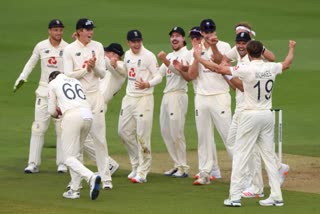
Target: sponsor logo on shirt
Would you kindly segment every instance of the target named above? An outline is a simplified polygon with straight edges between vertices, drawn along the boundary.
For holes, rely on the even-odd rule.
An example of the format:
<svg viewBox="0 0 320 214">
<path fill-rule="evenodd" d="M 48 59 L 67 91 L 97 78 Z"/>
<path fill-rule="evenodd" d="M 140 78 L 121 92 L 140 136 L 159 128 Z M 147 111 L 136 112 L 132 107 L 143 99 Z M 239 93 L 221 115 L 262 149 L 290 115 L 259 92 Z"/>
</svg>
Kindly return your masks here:
<svg viewBox="0 0 320 214">
<path fill-rule="evenodd" d="M 63 50 L 60 50 L 59 55 L 61 58 L 63 55 Z"/>
<path fill-rule="evenodd" d="M 134 68 L 130 68 L 129 72 L 128 73 L 128 79 L 130 80 L 134 80 L 135 81 L 136 72 L 135 72 Z"/>
<path fill-rule="evenodd" d="M 58 63 L 55 57 L 50 57 L 47 62 L 48 62 L 48 65 L 47 66 L 51 68 L 57 68 L 58 67 L 57 64 Z"/>
<path fill-rule="evenodd" d="M 51 50 L 45 50 L 45 52 L 47 55 L 50 51 Z"/>
<path fill-rule="evenodd" d="M 139 59 L 137 65 L 139 68 L 141 65 L 141 59 Z"/>
<path fill-rule="evenodd" d="M 167 69 L 167 77 L 172 77 L 172 71 L 169 69 Z"/>
<path fill-rule="evenodd" d="M 74 55 L 79 56 L 81 55 L 81 52 L 78 52 Z"/>
</svg>

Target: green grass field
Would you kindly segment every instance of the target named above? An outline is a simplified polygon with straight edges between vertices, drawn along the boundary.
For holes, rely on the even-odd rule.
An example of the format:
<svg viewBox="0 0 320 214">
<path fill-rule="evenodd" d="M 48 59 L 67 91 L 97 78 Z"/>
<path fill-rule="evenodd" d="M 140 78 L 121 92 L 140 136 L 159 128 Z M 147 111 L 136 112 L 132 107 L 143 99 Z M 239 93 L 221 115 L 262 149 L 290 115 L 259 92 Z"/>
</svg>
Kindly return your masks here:
<svg viewBox="0 0 320 214">
<path fill-rule="evenodd" d="M 71 42 L 71 35 L 74 30 L 77 19 L 84 17 L 92 18 L 97 26 L 94 39 L 103 43 L 118 42 L 126 47 L 126 31 L 135 28 L 142 30 L 145 46 L 157 54 L 160 50 L 171 51 L 168 33 L 173 26 L 179 25 L 187 31 L 205 18 L 214 18 L 219 38 L 233 45 L 234 35 L 233 26 L 240 21 L 249 21 L 257 33 L 256 39 L 260 40 L 275 53 L 277 62 L 285 58 L 289 38 L 297 41 L 296 54 L 292 68 L 277 79 L 273 96 L 273 105 L 283 109 L 283 149 L 284 153 L 320 157 L 320 138 L 318 134 L 320 117 L 317 110 L 320 103 L 317 82 L 320 78 L 320 62 L 317 58 L 316 50 L 320 49 L 320 32 L 318 25 L 320 18 L 320 2 L 315 0 L 304 1 L 292 0 L 274 1 L 215 1 L 146 1 L 116 1 L 104 0 L 82 1 L 69 0 L 43 1 L 37 0 L 23 1 L 13 0 L 1 2 L 0 43 L 1 74 L 0 84 L 1 126 L 0 143 L 0 213 L 176 213 L 320 213 L 320 194 L 284 191 L 285 206 L 280 208 L 269 208 L 259 207 L 256 200 L 243 200 L 243 207 L 238 209 L 223 207 L 223 201 L 228 195 L 229 184 L 225 182 L 216 182 L 210 185 L 198 187 L 192 186 L 192 179 L 171 179 L 158 174 L 149 174 L 147 184 L 133 186 L 126 178 L 128 171 L 121 169 L 114 177 L 114 191 L 103 191 L 97 201 L 89 200 L 87 186 L 83 189 L 79 200 L 65 200 L 61 196 L 69 179 L 69 175 L 58 175 L 55 171 L 55 136 L 52 125 L 47 133 L 40 174 L 32 175 L 24 175 L 23 170 L 27 163 L 31 125 L 33 120 L 35 96 L 34 92 L 38 83 L 40 71 L 37 66 L 22 89 L 15 94 L 12 93 L 13 84 L 27 61 L 35 44 L 47 37 L 47 23 L 54 18 L 60 18 L 66 27 L 64 37 L 66 41 Z M 109 153 L 128 156 L 117 135 L 118 114 L 124 89 L 108 105 L 107 122 L 107 133 Z M 158 153 L 167 152 L 161 138 L 158 118 L 164 82 L 155 89 L 155 106 L 152 141 L 152 151 Z M 190 83 L 189 110 L 185 131 L 189 150 L 197 150 L 197 141 L 193 110 L 193 91 Z M 224 150 L 224 145 L 217 136 L 218 148 Z"/>
</svg>

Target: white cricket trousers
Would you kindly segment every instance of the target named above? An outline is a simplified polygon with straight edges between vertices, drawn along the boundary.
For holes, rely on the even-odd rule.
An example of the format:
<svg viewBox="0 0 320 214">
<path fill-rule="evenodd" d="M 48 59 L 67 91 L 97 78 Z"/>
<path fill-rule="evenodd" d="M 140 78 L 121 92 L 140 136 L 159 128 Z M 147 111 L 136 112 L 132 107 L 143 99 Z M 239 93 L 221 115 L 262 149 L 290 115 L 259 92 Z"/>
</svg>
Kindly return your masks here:
<svg viewBox="0 0 320 214">
<path fill-rule="evenodd" d="M 195 115 L 196 125 L 198 137 L 198 152 L 199 168 L 199 172 L 205 172 L 209 174 L 213 170 L 219 170 L 216 147 L 214 136 L 214 128 L 216 127 L 223 141 L 228 152 L 230 153 L 230 149 L 227 143 L 227 137 L 231 122 L 231 98 L 229 93 L 222 94 L 205 96 L 196 94 L 195 99 Z"/>
<path fill-rule="evenodd" d="M 165 93 L 163 96 L 160 111 L 160 122 L 161 134 L 164 142 L 167 148 L 168 152 L 174 163 L 174 167 L 178 169 L 183 172 L 188 173 L 189 167 L 187 164 L 186 145 L 184 132 L 185 120 L 186 115 L 188 106 L 188 96 L 186 92 L 182 91 L 178 91 L 174 92 Z"/>
<path fill-rule="evenodd" d="M 240 200 L 243 189 L 242 183 L 243 184 L 245 177 L 245 171 L 249 161 L 255 148 L 255 145 L 263 161 L 264 161 L 269 180 L 269 184 L 271 189 L 270 193 L 270 197 L 275 200 L 282 200 L 282 195 L 280 187 L 280 181 L 274 153 L 273 122 L 273 116 L 271 110 L 245 110 L 240 113 L 239 119 L 239 123 L 234 151 L 238 151 L 233 154 L 232 170 L 230 188 L 230 200 Z"/>
<path fill-rule="evenodd" d="M 44 136 L 49 126 L 51 120 L 51 116 L 48 112 L 48 102 L 47 97 L 37 96 L 35 103 L 35 108 L 34 121 L 32 125 L 32 129 L 30 142 L 29 155 L 28 164 L 33 163 L 38 166 L 41 164 L 41 155 L 44 143 Z M 61 119 L 53 119 L 55 125 L 56 135 L 56 165 L 63 164 L 62 150 L 61 147 Z"/>
<path fill-rule="evenodd" d="M 154 102 L 154 98 L 152 94 L 150 95 L 145 95 L 138 97 L 132 97 L 127 95 L 123 98 L 122 103 L 120 114 L 119 116 L 118 133 L 122 140 L 128 152 L 133 171 L 134 170 L 137 170 L 137 175 L 142 178 L 146 179 L 147 175 L 151 168 L 152 157 L 151 152 L 151 137 L 153 118 Z"/>
<path fill-rule="evenodd" d="M 80 151 L 83 144 L 90 130 L 92 123 L 92 118 L 87 119 L 83 117 L 83 111 L 91 111 L 88 109 L 84 109 L 79 108 L 75 109 L 72 109 L 65 112 L 63 116 L 62 123 L 62 142 L 63 154 L 65 162 L 69 169 L 71 178 L 71 190 L 78 190 L 81 182 L 81 178 L 83 178 L 88 182 L 94 173 L 83 165 L 82 163 Z"/>
<path fill-rule="evenodd" d="M 106 137 L 105 112 L 105 108 L 104 99 L 101 92 L 99 90 L 92 92 L 86 92 L 86 96 L 87 100 L 91 106 L 92 114 L 93 112 L 93 117 L 92 126 L 89 133 L 92 138 L 94 143 L 94 147 L 96 155 L 96 162 L 99 174 L 101 177 L 102 182 L 107 181 L 112 181 L 111 176 L 109 168 L 109 158 Z"/>
<path fill-rule="evenodd" d="M 243 186 L 244 189 L 251 187 L 256 194 L 262 193 L 264 188 L 263 183 L 262 171 L 260 154 L 256 148 L 254 148 L 253 153 L 251 157 L 248 162 L 248 167 L 246 167 L 245 174 L 245 180 Z M 238 151 L 234 149 L 236 141 L 236 137 L 238 129 L 239 123 L 240 111 L 236 110 L 234 116 L 233 114 L 232 120 L 228 134 L 227 143 L 231 149 L 231 158 L 233 154 L 237 152 Z"/>
</svg>

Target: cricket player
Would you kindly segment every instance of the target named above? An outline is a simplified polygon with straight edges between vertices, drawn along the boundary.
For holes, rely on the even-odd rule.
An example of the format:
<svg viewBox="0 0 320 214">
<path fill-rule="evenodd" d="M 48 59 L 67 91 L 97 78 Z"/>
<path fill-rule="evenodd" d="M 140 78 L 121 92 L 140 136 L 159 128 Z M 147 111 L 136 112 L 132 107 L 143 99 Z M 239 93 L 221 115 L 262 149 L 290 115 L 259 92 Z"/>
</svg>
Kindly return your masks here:
<svg viewBox="0 0 320 214">
<path fill-rule="evenodd" d="M 161 104 L 160 111 L 160 122 L 161 134 L 170 156 L 174 163 L 174 167 L 163 174 L 165 175 L 180 178 L 188 177 L 189 170 L 189 166 L 187 165 L 186 146 L 184 131 L 185 119 L 188 105 L 187 82 L 174 67 L 173 63 L 175 60 L 180 61 L 180 63 L 187 63 L 189 52 L 186 47 L 185 32 L 183 28 L 177 26 L 172 28 L 169 33 L 170 37 L 170 41 L 173 51 L 167 55 L 163 50 L 158 54 L 158 58 L 163 62 L 159 70 L 162 77 L 166 75 L 166 86 L 163 92 L 164 93 Z"/>
<path fill-rule="evenodd" d="M 246 170 L 246 177 L 244 185 L 244 190 L 242 193 L 242 198 L 257 198 L 264 197 L 263 189 L 264 189 L 262 174 L 261 158 L 256 148 L 253 153 L 253 154 L 248 163 L 248 167 Z M 239 78 L 234 78 L 228 75 L 226 76 L 231 82 L 231 84 L 239 86 L 236 89 L 236 107 L 228 135 L 228 144 L 233 145 L 236 140 L 236 135 L 238 127 L 239 115 L 242 110 L 244 106 L 243 87 L 242 82 Z M 247 54 L 246 45 L 251 39 L 251 34 L 246 31 L 242 31 L 236 35 L 236 43 L 237 57 L 235 58 L 233 54 L 233 49 L 228 52 L 225 56 L 229 63 L 230 62 L 236 60 L 238 65 L 245 65 L 250 62 L 249 58 Z M 289 166 L 280 162 L 277 156 L 275 155 L 278 170 L 279 170 L 280 183 L 282 184 L 289 170 Z M 270 56 L 274 54 L 268 50 L 270 52 Z M 267 58 L 263 56 L 264 60 Z"/>
<path fill-rule="evenodd" d="M 80 198 L 79 185 L 82 177 L 87 181 L 90 186 L 90 197 L 93 201 L 98 197 L 101 178 L 99 175 L 95 175 L 92 171 L 87 168 L 79 161 L 81 144 L 83 144 L 91 128 L 93 116 L 88 102 L 79 81 L 73 78 L 68 77 L 58 71 L 55 71 L 50 74 L 49 79 L 48 106 L 48 112 L 54 117 L 62 116 L 62 121 L 61 125 L 62 131 L 61 138 L 64 162 L 69 168 L 72 181 L 72 185 L 70 190 L 63 193 L 63 198 L 74 199 Z"/>
<path fill-rule="evenodd" d="M 103 95 L 105 104 L 105 110 L 107 113 L 107 106 L 115 94 L 120 90 L 126 79 L 126 72 L 123 61 L 121 61 L 121 58 L 124 53 L 123 49 L 121 45 L 117 43 L 112 43 L 104 48 L 105 59 L 106 65 L 106 74 L 104 78 L 100 79 L 100 89 Z M 85 142 L 84 147 L 84 152 L 88 155 L 90 159 L 94 160 L 96 159 L 95 155 L 95 151 L 92 138 L 89 136 Z M 111 176 L 119 167 L 119 164 L 115 160 L 109 156 L 109 168 Z M 112 189 L 112 185 L 108 186 L 104 186 L 108 189 Z"/>
<path fill-rule="evenodd" d="M 126 94 L 123 99 L 119 118 L 118 133 L 127 149 L 129 154 L 132 170 L 128 177 L 133 183 L 143 183 L 147 182 L 147 175 L 150 170 L 152 157 L 151 154 L 151 135 L 153 118 L 154 102 L 153 94 L 154 86 L 161 82 L 162 78 L 158 71 L 157 61 L 155 55 L 143 46 L 141 31 L 134 29 L 136 30 L 130 30 L 127 34 L 127 38 L 129 50 L 125 52 L 124 60 L 128 78 L 126 92 Z"/>
<path fill-rule="evenodd" d="M 289 68 L 292 62 L 294 54 L 295 41 L 290 40 L 288 54 L 284 61 L 280 63 L 264 62 L 261 57 L 263 49 L 263 44 L 258 41 L 250 41 L 247 45 L 247 51 L 250 59 L 250 63 L 246 65 L 239 65 L 232 67 L 218 65 L 213 62 L 209 62 L 201 59 L 201 50 L 199 47 L 195 52 L 195 57 L 205 66 L 219 73 L 229 75 L 240 78 L 242 80 L 244 92 L 244 106 L 243 110 L 240 114 L 235 146 L 234 150 L 237 151 L 233 155 L 232 171 L 229 198 L 224 201 L 224 205 L 229 206 L 241 206 L 241 195 L 243 188 L 242 184 L 245 177 L 245 169 L 256 145 L 265 165 L 268 176 L 270 188 L 271 188 L 270 195 L 267 199 L 258 201 L 261 206 L 284 206 L 280 185 L 280 179 L 278 175 L 278 170 L 275 158 L 274 143 L 274 137 L 273 139 L 274 129 L 273 125 L 274 119 L 271 111 L 272 105 L 272 90 L 276 75 L 280 74 L 285 70 Z"/>
<path fill-rule="evenodd" d="M 216 73 L 206 68 L 196 60 L 195 61 L 192 57 L 188 72 L 189 77 L 192 79 L 196 89 L 195 94 L 195 115 L 198 138 L 199 173 L 195 177 L 194 185 L 198 185 L 209 184 L 211 179 L 221 178 L 221 174 L 219 169 L 213 129 L 216 127 L 225 145 L 228 152 L 230 152 L 227 143 L 227 136 L 231 121 L 231 98 L 229 92 L 229 86 L 222 75 Z M 215 32 L 216 26 L 212 19 L 205 19 L 201 21 L 200 27 L 203 40 L 200 46 L 202 50 L 201 58 L 211 61 L 212 56 L 217 63 L 221 63 L 224 54 L 231 49 L 229 44 L 218 40 Z"/>
<path fill-rule="evenodd" d="M 24 67 L 23 70 L 14 84 L 14 92 L 20 88 L 26 81 L 40 59 L 41 63 L 41 73 L 38 87 L 36 91 L 36 96 L 34 121 L 32 125 L 29 154 L 28 165 L 24 170 L 25 173 L 38 173 L 41 162 L 41 154 L 44 143 L 44 136 L 50 123 L 50 115 L 47 110 L 48 106 L 47 96 L 48 92 L 48 78 L 51 72 L 57 70 L 63 70 L 63 66 L 62 57 L 64 49 L 68 44 L 62 39 L 64 26 L 60 19 L 54 19 L 49 22 L 48 29 L 49 37 L 36 45 L 30 58 Z M 61 147 L 61 129 L 60 127 L 62 121 L 58 118 L 54 120 L 57 138 L 56 147 L 56 163 L 58 166 L 57 172 L 62 173 L 67 172 L 67 168 L 63 163 Z"/>
<path fill-rule="evenodd" d="M 92 39 L 94 32 L 94 25 L 93 21 L 86 18 L 82 18 L 77 21 L 76 27 L 77 39 L 65 48 L 65 53 L 63 58 L 64 62 L 64 71 L 67 76 L 75 78 L 81 82 L 83 90 L 90 105 L 93 115 L 93 120 L 91 129 L 89 134 L 93 139 L 96 156 L 96 161 L 99 174 L 101 177 L 103 188 L 108 185 L 110 185 L 112 181 L 109 168 L 109 159 L 106 139 L 105 120 L 105 110 L 104 101 L 99 85 L 100 78 L 104 77 L 106 73 L 106 68 L 104 56 L 104 50 L 102 44 Z"/>
</svg>

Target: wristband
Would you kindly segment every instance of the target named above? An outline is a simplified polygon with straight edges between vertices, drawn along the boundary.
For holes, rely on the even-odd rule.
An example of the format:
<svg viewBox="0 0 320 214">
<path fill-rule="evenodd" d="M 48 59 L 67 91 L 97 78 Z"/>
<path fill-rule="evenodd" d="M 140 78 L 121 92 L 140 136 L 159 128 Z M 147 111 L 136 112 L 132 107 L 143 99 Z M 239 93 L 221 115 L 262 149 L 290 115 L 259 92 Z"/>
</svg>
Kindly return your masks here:
<svg viewBox="0 0 320 214">
<path fill-rule="evenodd" d="M 230 80 L 234 77 L 232 75 L 223 75 L 229 80 Z"/>
</svg>

